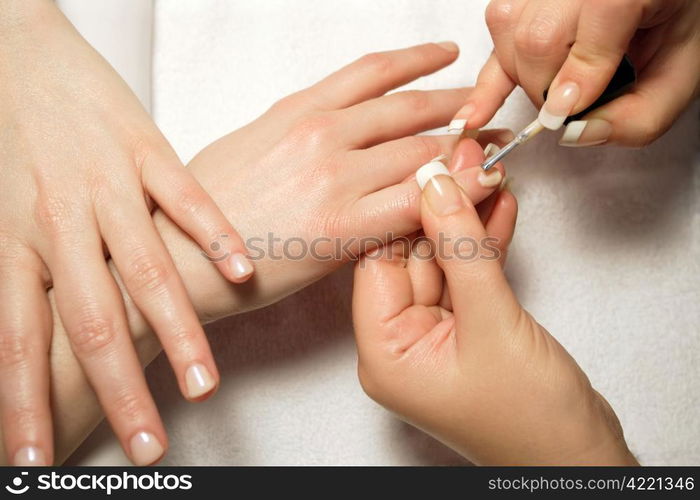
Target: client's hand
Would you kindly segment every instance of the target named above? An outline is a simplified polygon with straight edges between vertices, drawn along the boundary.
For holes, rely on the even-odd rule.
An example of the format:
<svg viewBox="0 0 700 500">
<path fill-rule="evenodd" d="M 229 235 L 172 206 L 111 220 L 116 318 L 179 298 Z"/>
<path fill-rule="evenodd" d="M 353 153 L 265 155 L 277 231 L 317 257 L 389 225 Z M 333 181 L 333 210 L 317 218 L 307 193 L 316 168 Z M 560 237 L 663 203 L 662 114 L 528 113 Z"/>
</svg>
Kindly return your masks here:
<svg viewBox="0 0 700 500">
<path fill-rule="evenodd" d="M 359 376 L 364 389 L 373 399 L 479 464 L 636 464 L 623 439 L 622 429 L 611 407 L 591 386 L 588 379 L 565 349 L 519 305 L 500 268 L 513 232 L 517 208 L 513 194 L 503 190 L 485 210 L 476 210 L 468 193 L 461 189 L 449 175 L 438 175 L 429 180 L 423 193 L 421 209 L 425 238 L 414 239 L 412 247 L 401 241 L 365 255 L 356 266 L 353 308 L 359 355 Z"/>
<path fill-rule="evenodd" d="M 446 124 L 467 96 L 468 90 L 411 91 L 382 96 L 389 91 L 450 64 L 458 57 L 455 44 L 432 44 L 366 56 L 309 88 L 280 101 L 256 121 L 208 147 L 189 164 L 192 173 L 237 227 L 243 237 L 251 243 L 250 256 L 257 259 L 255 276 L 243 285 L 232 286 L 209 263 L 227 256 L 227 248 L 212 246 L 205 259 L 198 246 L 159 210 L 153 220 L 172 257 L 201 320 L 206 321 L 272 303 L 334 270 L 362 249 L 361 238 L 377 237 L 374 245 L 418 229 L 420 190 L 411 178 L 414 167 L 442 153 L 450 153 L 457 141 L 455 136 L 413 136 L 419 132 Z M 54 308 L 54 332 L 51 348 L 52 399 L 58 461 L 74 449 L 102 416 L 84 376 L 71 351 L 63 326 Z M 140 438 L 132 442 L 126 435 L 118 435 L 129 457 L 140 463 L 150 463 L 161 457 L 167 447 L 166 432 L 143 417 L 152 411 L 143 401 L 123 396 L 115 410 L 132 425 Z M 129 324 L 143 363 L 150 361 L 161 349 L 123 286 Z M 474 201 L 486 198 L 501 181 L 501 171 L 480 177 L 481 168 L 465 161 L 456 177 Z M 475 141 L 463 141 L 453 157 L 471 160 L 482 150 Z M 271 238 L 278 239 L 273 254 L 266 249 Z M 2 434 L 13 433 L 14 426 L 5 421 Z M 27 397 L 26 386 L 18 386 L 17 397 Z M 118 283 L 122 286 L 117 270 L 111 266 Z M 230 106 L 235 110 L 234 95 Z"/>
<path fill-rule="evenodd" d="M 131 449 L 146 438 L 141 429 L 164 436 L 163 427 L 145 381 L 129 332 L 122 296 L 104 260 L 110 254 L 131 297 L 157 333 L 167 353 L 184 396 L 191 400 L 201 400 L 214 390 L 219 379 L 209 345 L 176 268 L 154 226 L 151 215 L 152 199 L 206 251 L 218 235 L 225 234 L 229 259 L 217 262 L 218 271 L 235 283 L 245 281 L 253 271 L 241 239 L 216 204 L 183 165 L 129 88 L 107 63 L 85 42 L 50 0 L 6 0 L 0 9 L 0 131 L 2 192 L 0 200 L 0 413 L 8 453 L 14 465 L 39 465 L 53 463 L 48 354 L 53 321 L 46 291 L 52 287 L 59 313 L 73 348 L 119 438 Z M 128 404 L 139 408 L 138 415 L 124 413 Z"/>
</svg>

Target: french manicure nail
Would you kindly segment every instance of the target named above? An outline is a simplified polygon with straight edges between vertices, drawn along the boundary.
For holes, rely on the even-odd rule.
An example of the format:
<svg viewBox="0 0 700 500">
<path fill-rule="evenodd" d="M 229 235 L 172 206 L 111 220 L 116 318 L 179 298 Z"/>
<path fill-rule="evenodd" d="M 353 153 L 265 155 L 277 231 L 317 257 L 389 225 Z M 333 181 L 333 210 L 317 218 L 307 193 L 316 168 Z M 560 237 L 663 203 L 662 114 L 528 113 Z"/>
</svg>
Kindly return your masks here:
<svg viewBox="0 0 700 500">
<path fill-rule="evenodd" d="M 576 121 L 570 122 L 567 126 L 559 142 L 560 146 L 573 147 L 583 147 L 603 144 L 607 141 L 612 132 L 612 126 L 608 121 L 600 119 L 590 119 L 592 120 Z"/>
<path fill-rule="evenodd" d="M 436 215 L 441 216 L 446 216 L 456 212 L 463 208 L 465 204 L 462 192 L 450 175 L 446 167 L 441 162 L 431 162 L 421 167 L 416 174 L 416 178 L 421 180 L 419 183 L 429 206 Z"/>
<path fill-rule="evenodd" d="M 559 129 L 570 114 L 580 97 L 580 90 L 578 84 L 572 82 L 568 82 L 557 87 L 549 92 L 547 100 L 541 109 L 538 118 L 541 124 L 548 129 L 555 130 Z"/>
<path fill-rule="evenodd" d="M 416 180 L 421 190 L 423 190 L 431 178 L 437 175 L 450 175 L 449 171 L 441 160 L 445 158 L 443 154 L 422 166 L 416 172 Z"/>
<path fill-rule="evenodd" d="M 144 466 L 149 465 L 157 461 L 164 454 L 164 448 L 155 436 L 151 433 L 142 431 L 137 433 L 132 437 L 130 442 L 131 456 L 133 463 L 138 466 Z"/>
<path fill-rule="evenodd" d="M 248 276 L 253 273 L 253 267 L 250 261 L 244 254 L 240 253 L 236 253 L 230 256 L 230 264 L 232 272 L 235 278 L 240 279 L 244 278 Z"/>
<path fill-rule="evenodd" d="M 477 178 L 478 181 L 481 186 L 487 188 L 492 188 L 497 186 L 501 184 L 503 177 L 500 171 L 494 168 L 493 168 L 488 171 L 484 171 L 480 172 Z"/>
<path fill-rule="evenodd" d="M 42 450 L 34 446 L 28 446 L 20 449 L 14 454 L 13 465 L 22 467 L 31 466 L 44 466 L 48 465 L 46 462 L 45 456 Z"/>
<path fill-rule="evenodd" d="M 199 363 L 191 366 L 187 369 L 185 376 L 187 395 L 190 399 L 193 399 L 208 393 L 215 387 L 215 382 L 209 371 L 204 365 Z"/>
<path fill-rule="evenodd" d="M 457 44 L 455 42 L 451 41 L 443 41 L 436 44 L 440 46 L 440 47 L 450 52 L 459 52 L 459 48 Z"/>
<path fill-rule="evenodd" d="M 447 133 L 450 135 L 461 135 L 466 127 L 467 121 L 466 119 L 455 119 L 450 122 L 447 129 Z"/>
<path fill-rule="evenodd" d="M 493 143 L 489 143 L 484 149 L 484 152 L 485 158 L 488 158 L 494 154 L 500 151 L 500 147 Z"/>
</svg>

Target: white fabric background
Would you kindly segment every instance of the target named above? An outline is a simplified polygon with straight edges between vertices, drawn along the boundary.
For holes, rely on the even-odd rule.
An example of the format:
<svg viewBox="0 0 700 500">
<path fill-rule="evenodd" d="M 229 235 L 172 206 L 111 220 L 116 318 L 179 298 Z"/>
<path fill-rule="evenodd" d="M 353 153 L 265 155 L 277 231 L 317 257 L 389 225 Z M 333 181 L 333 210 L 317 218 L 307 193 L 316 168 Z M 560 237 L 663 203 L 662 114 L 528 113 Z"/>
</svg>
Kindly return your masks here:
<svg viewBox="0 0 700 500">
<path fill-rule="evenodd" d="M 644 464 L 700 464 L 700 455 L 700 143 L 697 105 L 693 106 L 664 138 L 645 150 L 592 149 L 576 150 L 557 147 L 555 134 L 546 134 L 508 159 L 507 167 L 520 203 L 519 225 L 507 268 L 510 279 L 525 307 L 571 352 L 618 413 L 633 451 Z M 193 406 L 180 399 L 172 374 L 162 357 L 149 368 L 149 379 L 170 434 L 171 448 L 164 464 L 455 464 L 463 460 L 437 442 L 395 419 L 363 395 L 355 374 L 356 357 L 350 319 L 351 276 L 347 268 L 269 309 L 220 322 L 208 328 L 223 378 L 220 392 L 209 402 Z M 310 0 L 160 0 L 156 2 L 153 86 L 154 116 L 185 161 L 213 140 L 253 119 L 278 98 L 311 83 L 365 52 L 401 47 L 427 41 L 454 40 L 461 45 L 462 55 L 455 65 L 412 86 L 419 88 L 447 87 L 472 84 L 492 45 L 482 19 L 486 0 Z M 73 463 L 124 463 L 104 424 L 73 459 Z M 532 120 L 535 111 L 520 93 L 515 93 L 493 122 L 516 129 Z"/>
</svg>

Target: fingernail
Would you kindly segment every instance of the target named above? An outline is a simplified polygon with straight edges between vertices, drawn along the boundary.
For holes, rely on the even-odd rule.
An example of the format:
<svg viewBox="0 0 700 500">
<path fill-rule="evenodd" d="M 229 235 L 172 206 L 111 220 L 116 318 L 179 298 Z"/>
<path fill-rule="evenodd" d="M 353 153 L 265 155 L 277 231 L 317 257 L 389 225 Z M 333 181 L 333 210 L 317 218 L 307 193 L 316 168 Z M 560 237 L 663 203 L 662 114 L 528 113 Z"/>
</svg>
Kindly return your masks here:
<svg viewBox="0 0 700 500">
<path fill-rule="evenodd" d="M 205 366 L 201 364 L 196 364 L 189 367 L 186 373 L 185 378 L 187 393 L 189 398 L 193 399 L 203 395 L 211 391 L 215 386 L 215 381 Z"/>
<path fill-rule="evenodd" d="M 442 155 L 421 166 L 416 172 L 416 180 L 422 191 L 430 179 L 437 175 L 450 175 L 449 171 L 442 161 L 443 157 Z"/>
<path fill-rule="evenodd" d="M 466 127 L 467 121 L 466 119 L 455 119 L 450 122 L 447 129 L 447 133 L 450 135 L 461 135 Z"/>
<path fill-rule="evenodd" d="M 240 253 L 236 253 L 230 256 L 230 264 L 232 272 L 235 278 L 240 279 L 244 278 L 252 274 L 254 269 L 249 259 L 244 254 Z"/>
<path fill-rule="evenodd" d="M 566 119 L 571 113 L 580 96 L 580 90 L 578 84 L 572 82 L 568 82 L 550 91 L 547 100 L 540 111 L 538 119 L 543 126 L 549 129 L 556 130 L 560 128 Z"/>
<path fill-rule="evenodd" d="M 477 178 L 478 182 L 482 187 L 489 188 L 495 187 L 501 184 L 503 177 L 500 171 L 494 168 L 487 171 L 480 172 Z"/>
<path fill-rule="evenodd" d="M 484 149 L 484 154 L 486 158 L 488 158 L 499 151 L 500 151 L 500 147 L 493 143 L 489 143 Z"/>
<path fill-rule="evenodd" d="M 436 44 L 447 51 L 457 53 L 455 52 L 459 52 L 459 48 L 457 44 L 455 42 L 451 41 L 443 41 Z"/>
<path fill-rule="evenodd" d="M 140 466 L 149 465 L 156 462 L 164 453 L 164 448 L 153 434 L 142 431 L 133 436 L 130 442 L 131 456 L 132 461 L 135 465 Z"/>
<path fill-rule="evenodd" d="M 612 132 L 612 126 L 608 121 L 600 119 L 590 119 L 592 120 L 576 121 L 570 122 L 567 126 L 559 142 L 560 146 L 573 147 L 583 147 L 603 144 L 607 141 Z"/>
<path fill-rule="evenodd" d="M 27 466 L 44 466 L 48 465 L 46 462 L 45 456 L 42 450 L 34 446 L 28 446 L 22 448 L 16 452 L 14 456 L 13 465 L 22 467 Z"/>
<path fill-rule="evenodd" d="M 449 174 L 448 170 L 442 163 L 436 162 L 431 162 L 421 167 L 416 174 L 417 179 L 421 177 L 420 185 L 428 204 L 436 215 L 441 216 L 446 216 L 456 212 L 463 208 L 465 205 L 462 192 Z"/>
</svg>

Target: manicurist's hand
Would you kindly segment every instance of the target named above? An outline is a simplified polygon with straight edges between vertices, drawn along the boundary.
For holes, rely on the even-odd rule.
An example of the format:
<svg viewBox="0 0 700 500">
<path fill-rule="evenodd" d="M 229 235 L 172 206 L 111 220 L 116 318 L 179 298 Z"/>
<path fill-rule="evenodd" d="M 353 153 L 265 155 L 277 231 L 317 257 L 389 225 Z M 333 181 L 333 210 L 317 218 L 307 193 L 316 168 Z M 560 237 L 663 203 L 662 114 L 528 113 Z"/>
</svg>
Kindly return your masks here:
<svg viewBox="0 0 700 500">
<path fill-rule="evenodd" d="M 372 398 L 401 417 L 450 446 L 477 464 L 636 464 L 626 445 L 616 415 L 565 349 L 521 307 L 508 284 L 501 267 L 514 227 L 517 208 L 513 195 L 507 189 L 491 197 L 477 210 L 465 191 L 448 175 L 435 175 L 424 187 L 421 206 L 422 222 L 426 238 L 415 238 L 411 247 L 401 240 L 363 257 L 356 266 L 353 311 L 359 355 L 359 376 L 364 389 Z"/>
<path fill-rule="evenodd" d="M 209 346 L 178 272 L 151 219 L 151 206 L 156 204 L 207 253 L 216 241 L 218 253 L 229 255 L 215 264 L 221 274 L 233 282 L 244 282 L 253 271 L 241 239 L 218 207 L 185 167 L 124 82 L 72 27 L 50 0 L 5 0 L 0 9 L 0 178 L 0 417 L 8 457 L 14 465 L 41 465 L 53 462 L 52 426 L 49 402 L 49 348 L 53 325 L 47 289 L 52 288 L 60 316 L 73 350 L 127 454 L 137 464 L 153 463 L 162 454 L 165 432 L 143 376 L 137 354 L 131 342 L 122 295 L 104 260 L 109 253 L 133 302 L 155 330 L 171 362 L 183 394 L 190 400 L 203 399 L 215 389 L 219 377 Z"/>
<path fill-rule="evenodd" d="M 455 118 L 468 121 L 467 128 L 480 128 L 490 119 L 516 85 L 520 85 L 539 109 L 543 104 L 543 92 L 549 88 L 543 123 L 551 128 L 559 128 L 565 117 L 583 111 L 598 98 L 609 82 L 625 53 L 629 55 L 638 72 L 638 83 L 629 93 L 569 124 L 559 142 L 565 146 L 584 146 L 606 144 L 629 146 L 645 146 L 666 132 L 698 93 L 700 78 L 700 1 L 689 0 L 492 0 L 486 11 L 486 20 L 494 42 L 494 51 L 480 73 L 475 91 Z"/>
</svg>

